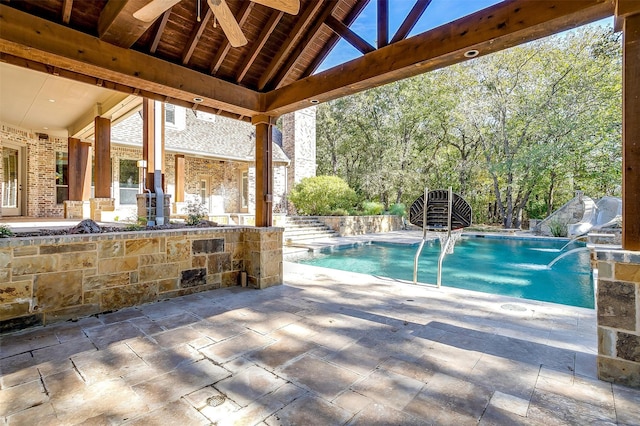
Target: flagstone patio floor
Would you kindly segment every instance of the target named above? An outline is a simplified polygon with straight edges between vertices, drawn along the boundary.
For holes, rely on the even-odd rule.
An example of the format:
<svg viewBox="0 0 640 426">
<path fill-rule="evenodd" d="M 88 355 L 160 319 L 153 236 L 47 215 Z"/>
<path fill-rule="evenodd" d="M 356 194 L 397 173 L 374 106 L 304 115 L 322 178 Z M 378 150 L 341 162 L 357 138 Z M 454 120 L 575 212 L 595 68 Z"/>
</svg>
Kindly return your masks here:
<svg viewBox="0 0 640 426">
<path fill-rule="evenodd" d="M 235 288 L 206 292 L 87 318 L 0 336 L 0 424 L 18 425 L 123 424 L 156 425 L 398 425 L 453 424 L 512 425 L 601 424 L 640 425 L 640 391 L 596 380 L 596 322 L 595 311 L 454 289 L 417 286 L 392 280 L 289 263 L 285 262 L 285 284 L 264 290 Z"/>
</svg>

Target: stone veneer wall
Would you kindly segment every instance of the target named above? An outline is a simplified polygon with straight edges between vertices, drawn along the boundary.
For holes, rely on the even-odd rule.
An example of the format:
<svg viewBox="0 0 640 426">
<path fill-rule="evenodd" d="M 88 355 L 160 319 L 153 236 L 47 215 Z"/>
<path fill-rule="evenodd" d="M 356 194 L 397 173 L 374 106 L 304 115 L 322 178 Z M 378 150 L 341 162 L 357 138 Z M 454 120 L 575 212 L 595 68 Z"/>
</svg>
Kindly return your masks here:
<svg viewBox="0 0 640 426">
<path fill-rule="evenodd" d="M 312 177 L 316 175 L 316 107 L 311 107 L 288 114 L 283 115 L 283 133 L 282 147 L 284 152 L 291 161 L 287 178 L 287 186 L 289 191 L 304 178 L 308 177 Z M 289 206 L 289 214 L 294 212 L 293 206 Z"/>
<path fill-rule="evenodd" d="M 391 215 L 379 215 L 377 216 L 319 216 L 317 219 L 335 231 L 341 236 L 360 235 L 371 233 L 380 233 L 401 230 L 403 225 L 401 216 Z"/>
<path fill-rule="evenodd" d="M 248 285 L 257 288 L 264 288 L 282 283 L 282 228 L 223 227 L 187 230 L 156 231 L 5 239 L 0 240 L 0 331 L 76 318 L 159 300 L 212 289 L 239 285 L 241 272 L 246 272 Z"/>
<path fill-rule="evenodd" d="M 598 273 L 597 294 L 596 298 L 598 329 L 598 377 L 603 380 L 633 387 L 640 388 L 640 252 L 635 252 L 619 250 L 597 250 Z"/>
</svg>

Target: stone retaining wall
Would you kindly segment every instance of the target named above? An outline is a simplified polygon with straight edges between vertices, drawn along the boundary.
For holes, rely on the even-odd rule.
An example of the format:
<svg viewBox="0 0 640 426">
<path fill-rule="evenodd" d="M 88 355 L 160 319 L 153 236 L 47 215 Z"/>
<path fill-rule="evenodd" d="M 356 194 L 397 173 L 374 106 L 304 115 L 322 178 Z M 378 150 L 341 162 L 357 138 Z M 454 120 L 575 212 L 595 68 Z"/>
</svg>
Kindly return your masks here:
<svg viewBox="0 0 640 426">
<path fill-rule="evenodd" d="M 598 335 L 598 377 L 603 380 L 633 387 L 640 388 L 640 253 L 620 250 L 598 250 L 597 255 L 598 262 L 597 307 Z"/>
<path fill-rule="evenodd" d="M 189 230 L 152 231 L 5 239 L 0 240 L 0 331 L 76 318 L 159 300 L 217 288 L 239 285 L 242 272 L 246 272 L 248 285 L 257 288 L 264 288 L 282 283 L 282 228 L 223 227 Z"/>
<path fill-rule="evenodd" d="M 402 217 L 394 215 L 378 215 L 374 216 L 318 216 L 317 219 L 335 231 L 341 236 L 361 235 L 371 233 L 378 233 L 395 231 L 403 229 Z"/>
</svg>

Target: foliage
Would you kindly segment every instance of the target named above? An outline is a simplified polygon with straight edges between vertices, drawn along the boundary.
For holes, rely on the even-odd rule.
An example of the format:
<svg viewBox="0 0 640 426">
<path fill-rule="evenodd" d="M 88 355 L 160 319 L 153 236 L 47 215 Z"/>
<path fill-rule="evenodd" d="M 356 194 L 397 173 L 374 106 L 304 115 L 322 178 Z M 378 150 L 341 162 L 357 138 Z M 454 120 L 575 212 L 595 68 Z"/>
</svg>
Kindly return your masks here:
<svg viewBox="0 0 640 426">
<path fill-rule="evenodd" d="M 366 215 L 380 215 L 384 213 L 385 208 L 383 204 L 378 202 L 370 201 L 365 201 L 361 203 L 363 214 Z"/>
<path fill-rule="evenodd" d="M 185 209 L 187 216 L 185 223 L 190 226 L 194 226 L 199 224 L 208 216 L 208 211 L 204 204 L 200 202 L 196 201 L 189 201 L 186 206 Z"/>
<path fill-rule="evenodd" d="M 392 205 L 391 205 L 389 209 L 389 214 L 404 217 L 408 214 L 407 213 L 406 206 L 402 203 L 396 203 Z"/>
<path fill-rule="evenodd" d="M 0 227 L 0 238 L 9 238 L 13 236 L 14 236 L 14 234 L 9 225 L 3 224 L 1 224 Z"/>
<path fill-rule="evenodd" d="M 556 220 L 551 220 L 548 224 L 551 234 L 555 237 L 565 237 L 568 235 L 568 231 L 567 224 Z"/>
<path fill-rule="evenodd" d="M 349 215 L 349 211 L 343 208 L 340 208 L 336 209 L 331 212 L 331 216 L 347 216 Z"/>
<path fill-rule="evenodd" d="M 289 200 L 293 203 L 298 213 L 304 215 L 329 215 L 338 209 L 343 209 L 347 210 L 353 207 L 357 200 L 357 196 L 355 192 L 343 179 L 336 176 L 321 176 L 305 178 L 293 188 L 289 196 Z"/>
<path fill-rule="evenodd" d="M 451 187 L 472 205 L 475 223 L 499 223 L 508 228 L 517 228 L 528 218 L 547 216 L 580 189 L 593 198 L 619 194 L 621 186 L 621 38 L 608 27 L 589 26 L 469 61 L 320 105 L 318 109 L 317 152 L 318 172 L 342 177 L 357 193 L 360 198 L 380 200 L 385 206 L 395 203 L 410 204 L 423 193 L 425 185 L 431 189 Z"/>
</svg>

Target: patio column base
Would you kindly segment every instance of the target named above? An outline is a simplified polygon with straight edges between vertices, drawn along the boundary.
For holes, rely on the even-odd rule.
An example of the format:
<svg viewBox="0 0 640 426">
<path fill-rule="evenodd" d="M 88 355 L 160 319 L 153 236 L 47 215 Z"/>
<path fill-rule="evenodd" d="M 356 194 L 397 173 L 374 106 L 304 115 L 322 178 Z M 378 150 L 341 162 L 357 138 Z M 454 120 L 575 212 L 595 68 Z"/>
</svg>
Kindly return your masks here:
<svg viewBox="0 0 640 426">
<path fill-rule="evenodd" d="M 144 218 L 148 222 L 150 221 L 156 224 L 156 194 L 154 193 L 136 194 L 137 206 L 137 214 L 139 218 Z M 163 209 L 164 219 L 164 224 L 169 223 L 171 212 L 171 194 L 164 194 L 164 205 Z"/>
<path fill-rule="evenodd" d="M 67 219 L 84 219 L 90 216 L 90 201 L 82 201 L 64 200 L 64 217 Z"/>
<path fill-rule="evenodd" d="M 598 280 L 596 300 L 598 333 L 598 378 L 602 380 L 636 388 L 640 388 L 640 313 L 640 252 L 621 250 L 598 250 L 597 254 L 598 268 Z"/>
<path fill-rule="evenodd" d="M 90 218 L 95 221 L 98 222 L 105 220 L 103 217 L 103 212 L 111 212 L 115 211 L 115 198 L 90 198 Z"/>
</svg>

